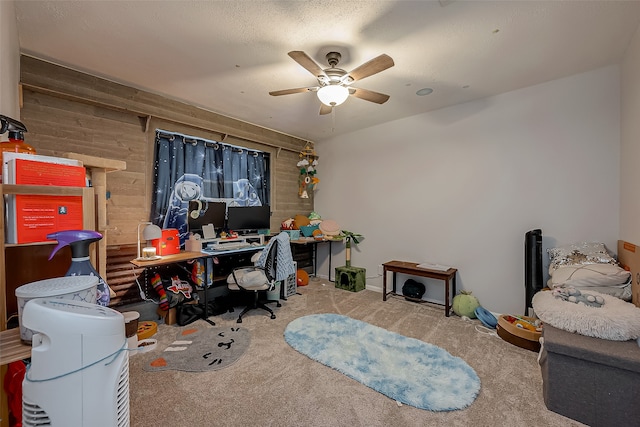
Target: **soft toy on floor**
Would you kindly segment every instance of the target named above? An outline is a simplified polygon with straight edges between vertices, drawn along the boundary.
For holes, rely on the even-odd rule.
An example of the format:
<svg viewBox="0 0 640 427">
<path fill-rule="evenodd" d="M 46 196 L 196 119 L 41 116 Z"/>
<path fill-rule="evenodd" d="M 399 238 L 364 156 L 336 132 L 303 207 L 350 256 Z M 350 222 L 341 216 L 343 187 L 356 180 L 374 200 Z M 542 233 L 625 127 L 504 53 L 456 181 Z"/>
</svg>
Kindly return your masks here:
<svg viewBox="0 0 640 427">
<path fill-rule="evenodd" d="M 462 290 L 460 293 L 453 298 L 452 307 L 454 313 L 461 317 L 465 316 L 472 319 L 476 318 L 475 309 L 480 306 L 478 299 L 474 296 L 473 296 L 471 291 Z"/>
<path fill-rule="evenodd" d="M 555 297 L 570 302 L 577 304 L 581 303 L 588 306 L 599 308 L 604 304 L 604 299 L 599 295 L 592 295 L 581 291 L 571 287 L 561 287 L 553 289 L 552 293 Z"/>
</svg>

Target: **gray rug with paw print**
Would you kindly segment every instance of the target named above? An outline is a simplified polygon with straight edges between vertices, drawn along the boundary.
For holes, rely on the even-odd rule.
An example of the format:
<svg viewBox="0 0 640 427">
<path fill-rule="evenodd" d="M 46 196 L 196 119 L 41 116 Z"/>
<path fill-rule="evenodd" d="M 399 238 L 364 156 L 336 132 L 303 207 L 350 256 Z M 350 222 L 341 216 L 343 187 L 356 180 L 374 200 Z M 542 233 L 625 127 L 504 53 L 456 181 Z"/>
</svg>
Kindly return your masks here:
<svg viewBox="0 0 640 427">
<path fill-rule="evenodd" d="M 158 352 L 149 353 L 149 361 L 142 367 L 146 371 L 176 370 L 194 372 L 199 372 L 217 370 L 227 367 L 237 361 L 246 351 L 250 343 L 250 335 L 247 329 L 235 327 L 217 327 L 205 329 L 192 328 L 186 327 L 179 332 L 175 340 L 164 349 Z"/>
</svg>

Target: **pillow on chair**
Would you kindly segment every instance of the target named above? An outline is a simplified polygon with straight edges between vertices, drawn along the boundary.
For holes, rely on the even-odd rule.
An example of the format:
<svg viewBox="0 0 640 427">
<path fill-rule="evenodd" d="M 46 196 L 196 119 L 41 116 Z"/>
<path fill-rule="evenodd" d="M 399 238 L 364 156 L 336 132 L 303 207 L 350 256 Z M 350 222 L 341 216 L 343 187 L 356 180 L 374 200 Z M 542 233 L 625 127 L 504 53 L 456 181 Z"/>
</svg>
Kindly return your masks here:
<svg viewBox="0 0 640 427">
<path fill-rule="evenodd" d="M 238 283 L 242 288 L 251 290 L 254 289 L 266 289 L 268 285 L 266 276 L 263 271 L 254 269 L 250 266 L 249 268 L 237 270 L 235 273 L 235 280 L 233 274 L 229 274 L 227 280 L 228 285 L 232 288 L 237 287 Z"/>
</svg>

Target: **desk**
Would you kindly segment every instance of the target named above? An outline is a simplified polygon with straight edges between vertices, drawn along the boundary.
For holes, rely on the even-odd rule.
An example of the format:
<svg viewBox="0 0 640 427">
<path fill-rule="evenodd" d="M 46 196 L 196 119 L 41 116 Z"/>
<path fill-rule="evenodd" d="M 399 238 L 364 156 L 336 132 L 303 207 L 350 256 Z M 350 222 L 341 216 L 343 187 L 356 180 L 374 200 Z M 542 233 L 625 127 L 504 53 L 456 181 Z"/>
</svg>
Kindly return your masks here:
<svg viewBox="0 0 640 427">
<path fill-rule="evenodd" d="M 391 261 L 383 264 L 383 301 L 387 301 L 387 295 L 401 295 L 396 292 L 396 273 L 411 275 L 435 279 L 444 281 L 445 287 L 445 313 L 446 317 L 450 317 L 450 311 L 453 297 L 456 291 L 456 277 L 457 269 L 451 268 L 445 271 L 439 270 L 432 270 L 418 267 L 418 263 L 399 261 Z M 393 272 L 392 290 L 387 293 L 387 272 Z M 404 297 L 417 302 L 426 302 L 422 300 L 408 297 Z M 451 292 L 448 288 L 451 282 Z"/>
<path fill-rule="evenodd" d="M 260 251 L 264 249 L 264 246 L 251 246 L 249 247 L 226 250 L 204 250 L 201 252 L 195 252 L 183 251 L 177 254 L 167 255 L 161 257 L 157 259 L 147 260 L 140 260 L 136 259 L 129 261 L 136 266 L 143 268 L 148 268 L 190 261 L 201 258 L 204 259 L 204 270 L 205 284 L 202 288 L 204 295 L 204 306 L 205 308 L 202 319 L 215 326 L 214 322 L 208 319 L 208 291 L 209 287 L 213 287 L 213 281 L 211 286 L 206 286 L 206 282 L 209 275 L 207 258 L 220 257 L 237 254 L 245 252 Z M 215 281 L 215 276 L 212 280 Z"/>
<path fill-rule="evenodd" d="M 207 254 L 200 252 L 190 252 L 184 251 L 177 254 L 167 255 L 163 256 L 158 259 L 146 260 L 141 260 L 135 259 L 130 262 L 136 266 L 142 268 L 147 267 L 151 267 L 170 264 L 183 261 L 188 261 L 199 258 L 208 256 Z"/>
<path fill-rule="evenodd" d="M 181 251 L 180 253 L 163 256 L 157 259 L 145 260 L 136 259 L 129 261 L 137 267 L 146 268 L 155 267 L 177 263 L 179 262 L 190 261 L 200 258 L 207 258 L 208 254 L 201 252 Z M 212 325 L 215 325 L 215 322 L 209 320 L 207 310 L 208 305 L 207 292 L 207 287 L 203 286 L 204 294 L 204 305 L 205 309 L 203 315 L 203 319 Z M 206 266 L 206 261 L 205 264 L 205 277 L 207 277 Z"/>
<path fill-rule="evenodd" d="M 325 239 L 319 240 L 303 238 L 299 239 L 290 241 L 292 248 L 296 245 L 311 245 L 313 253 L 312 255 L 313 259 L 313 276 L 317 278 L 317 245 L 323 243 L 329 243 L 329 249 L 328 262 L 329 268 L 328 279 L 332 282 L 331 278 L 332 248 L 332 242 L 342 242 L 342 239 Z"/>
</svg>

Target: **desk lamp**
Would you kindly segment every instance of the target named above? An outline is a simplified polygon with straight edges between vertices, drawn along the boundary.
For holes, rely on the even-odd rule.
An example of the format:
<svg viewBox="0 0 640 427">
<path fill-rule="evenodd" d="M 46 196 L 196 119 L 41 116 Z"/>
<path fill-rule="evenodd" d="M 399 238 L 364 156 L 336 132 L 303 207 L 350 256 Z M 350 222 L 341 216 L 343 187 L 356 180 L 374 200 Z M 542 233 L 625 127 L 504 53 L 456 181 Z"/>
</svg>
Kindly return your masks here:
<svg viewBox="0 0 640 427">
<path fill-rule="evenodd" d="M 146 256 L 141 256 L 141 252 L 140 229 L 141 225 L 146 225 L 142 232 L 143 238 L 147 243 L 148 246 L 150 240 L 162 238 L 162 231 L 160 227 L 149 222 L 142 222 L 138 224 L 137 231 L 137 260 L 143 260 L 151 258 L 155 258 L 155 248 L 149 246 L 145 247 L 143 251 Z"/>
</svg>

